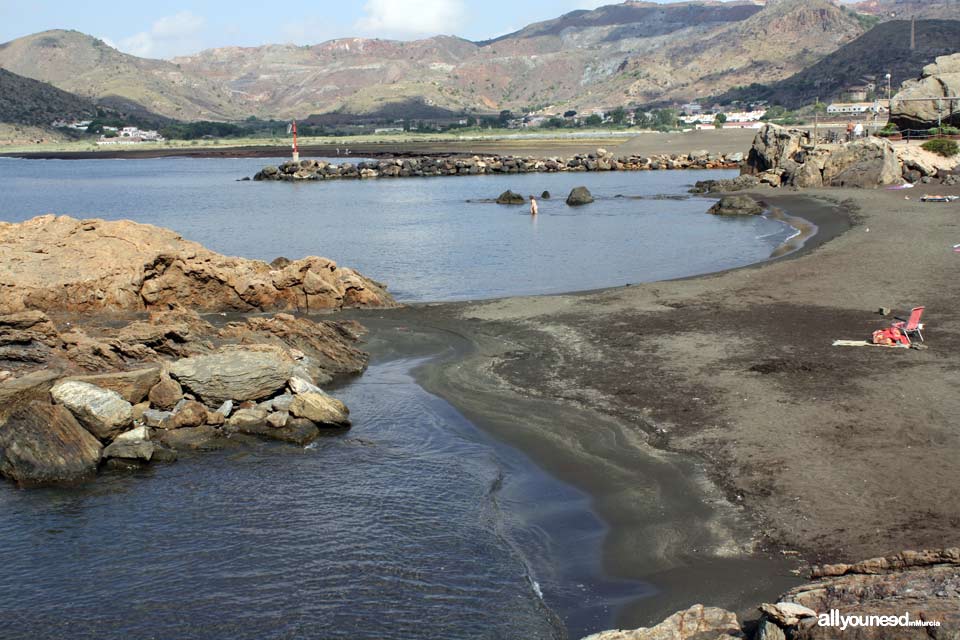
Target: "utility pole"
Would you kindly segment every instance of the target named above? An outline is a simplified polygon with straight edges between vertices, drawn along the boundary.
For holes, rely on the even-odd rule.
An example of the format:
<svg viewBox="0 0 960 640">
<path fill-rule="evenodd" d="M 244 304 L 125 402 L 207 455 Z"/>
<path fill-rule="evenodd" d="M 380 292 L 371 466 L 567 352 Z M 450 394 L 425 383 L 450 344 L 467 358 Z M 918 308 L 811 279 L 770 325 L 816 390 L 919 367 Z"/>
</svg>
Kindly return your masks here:
<svg viewBox="0 0 960 640">
<path fill-rule="evenodd" d="M 819 96 L 818 96 L 814 107 L 815 115 L 814 133 L 813 142 L 814 150 L 816 147 L 818 142 L 819 116 L 819 107 L 820 105 Z"/>
</svg>

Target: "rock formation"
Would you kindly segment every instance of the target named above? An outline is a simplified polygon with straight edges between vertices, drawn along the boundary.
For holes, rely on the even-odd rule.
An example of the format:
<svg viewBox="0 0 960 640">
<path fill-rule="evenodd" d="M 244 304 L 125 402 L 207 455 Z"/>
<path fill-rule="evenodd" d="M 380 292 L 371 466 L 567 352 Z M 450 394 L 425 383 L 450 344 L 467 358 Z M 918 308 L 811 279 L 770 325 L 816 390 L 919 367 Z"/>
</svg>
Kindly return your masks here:
<svg viewBox="0 0 960 640">
<path fill-rule="evenodd" d="M 803 188 L 825 186 L 871 188 L 901 183 L 903 170 L 897 154 L 888 140 L 870 137 L 845 144 L 814 146 L 809 132 L 767 124 L 759 131 L 741 171 L 775 187 L 788 186 Z"/>
<path fill-rule="evenodd" d="M 715 215 L 728 216 L 751 215 L 758 215 L 762 214 L 764 210 L 764 206 L 749 196 L 741 195 L 735 196 L 725 196 L 709 209 L 708 213 Z"/>
<path fill-rule="evenodd" d="M 175 304 L 206 311 L 295 310 L 317 310 L 350 307 L 383 307 L 395 305 L 383 286 L 325 258 L 307 257 L 277 269 L 263 262 L 220 255 L 165 229 L 129 221 L 79 220 L 65 216 L 44 215 L 19 224 L 0 223 L 0 281 L 5 285 L 0 291 L 0 313 L 6 314 L 28 310 L 85 312 L 92 311 L 132 311 L 162 308 Z"/>
<path fill-rule="evenodd" d="M 252 436 L 303 445 L 319 437 L 322 428 L 349 428 L 349 409 L 318 386 L 365 370 L 368 356 L 356 346 L 365 331 L 357 322 L 297 317 L 286 313 L 242 318 L 216 327 L 183 303 L 202 309 L 335 308 L 350 305 L 393 305 L 381 286 L 319 257 L 273 265 L 217 255 L 168 231 L 129 222 L 82 221 L 46 216 L 19 225 L 0 223 L 0 474 L 23 485 L 80 480 L 94 475 L 98 469 L 127 470 L 177 459 L 178 451 L 216 449 Z"/>
<path fill-rule="evenodd" d="M 960 104 L 952 104 L 946 100 L 938 102 L 941 98 L 949 96 L 960 96 L 960 52 L 952 55 L 939 57 L 932 63 L 923 68 L 920 78 L 903 83 L 899 92 L 892 98 L 890 120 L 902 130 L 913 129 L 928 129 L 936 126 L 941 119 L 944 125 L 960 126 Z"/>
<path fill-rule="evenodd" d="M 594 199 L 591 193 L 586 187 L 580 186 L 572 189 L 566 200 L 566 204 L 569 206 L 580 206 L 592 203 Z"/>
<path fill-rule="evenodd" d="M 506 190 L 497 197 L 496 202 L 497 204 L 510 205 L 522 205 L 526 202 L 523 196 L 510 190 Z"/>
<path fill-rule="evenodd" d="M 742 628 L 734 613 L 699 605 L 674 615 L 655 627 L 630 631 L 612 631 L 590 636 L 588 640 L 723 640 L 731 638 L 751 638 L 755 640 L 827 640 L 849 638 L 880 640 L 888 638 L 960 638 L 960 547 L 937 550 L 911 551 L 852 564 L 838 564 L 813 567 L 810 574 L 814 581 L 790 590 L 775 603 L 763 603 L 758 608 L 762 616 L 755 627 Z M 939 622 L 939 626 L 853 626 L 844 630 L 831 619 L 831 611 L 837 611 L 839 616 L 882 616 L 887 619 Z"/>
</svg>

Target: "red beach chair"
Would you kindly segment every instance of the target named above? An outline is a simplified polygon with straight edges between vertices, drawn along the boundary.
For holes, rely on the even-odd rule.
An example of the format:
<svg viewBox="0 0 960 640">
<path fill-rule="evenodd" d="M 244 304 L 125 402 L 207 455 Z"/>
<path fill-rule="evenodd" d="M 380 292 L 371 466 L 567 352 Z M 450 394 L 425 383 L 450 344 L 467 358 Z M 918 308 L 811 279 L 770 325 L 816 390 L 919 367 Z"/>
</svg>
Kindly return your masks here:
<svg viewBox="0 0 960 640">
<path fill-rule="evenodd" d="M 911 335 L 917 336 L 922 344 L 924 341 L 921 330 L 922 331 L 923 325 L 919 322 L 926 307 L 920 306 L 912 309 L 909 319 L 906 322 L 902 321 L 893 323 L 893 327 L 899 329 L 909 339 Z"/>
</svg>

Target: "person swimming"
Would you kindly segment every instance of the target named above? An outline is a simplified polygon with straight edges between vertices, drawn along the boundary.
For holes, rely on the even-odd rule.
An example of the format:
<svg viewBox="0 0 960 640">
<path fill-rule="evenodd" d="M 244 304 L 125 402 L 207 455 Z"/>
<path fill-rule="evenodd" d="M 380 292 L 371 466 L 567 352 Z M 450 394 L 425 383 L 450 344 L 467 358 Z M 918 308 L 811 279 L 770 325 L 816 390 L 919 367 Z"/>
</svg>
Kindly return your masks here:
<svg viewBox="0 0 960 640">
<path fill-rule="evenodd" d="M 535 197 L 531 195 L 530 198 L 530 215 L 538 215 L 538 204 Z"/>
</svg>

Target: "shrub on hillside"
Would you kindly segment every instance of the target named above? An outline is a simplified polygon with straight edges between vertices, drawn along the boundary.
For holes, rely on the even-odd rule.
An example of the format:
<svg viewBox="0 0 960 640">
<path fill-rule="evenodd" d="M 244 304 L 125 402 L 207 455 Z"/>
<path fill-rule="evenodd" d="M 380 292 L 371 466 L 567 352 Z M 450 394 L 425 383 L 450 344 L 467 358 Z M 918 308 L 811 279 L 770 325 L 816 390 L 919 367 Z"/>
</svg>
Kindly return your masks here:
<svg viewBox="0 0 960 640">
<path fill-rule="evenodd" d="M 960 153 L 960 148 L 955 140 L 935 139 L 926 142 L 921 145 L 924 150 L 946 157 L 952 157 Z"/>
</svg>

